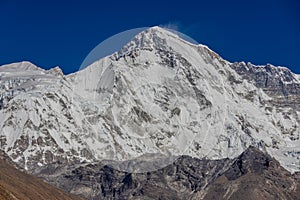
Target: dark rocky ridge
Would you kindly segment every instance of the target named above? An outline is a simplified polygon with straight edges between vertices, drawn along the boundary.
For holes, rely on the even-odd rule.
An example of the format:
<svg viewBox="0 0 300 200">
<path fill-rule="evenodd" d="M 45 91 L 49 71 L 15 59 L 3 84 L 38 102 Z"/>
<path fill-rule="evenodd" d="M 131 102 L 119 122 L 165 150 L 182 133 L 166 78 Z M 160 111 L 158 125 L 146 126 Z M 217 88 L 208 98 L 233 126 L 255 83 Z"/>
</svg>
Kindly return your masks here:
<svg viewBox="0 0 300 200">
<path fill-rule="evenodd" d="M 231 66 L 238 74 L 242 76 L 242 78 L 251 82 L 257 87 L 263 89 L 263 91 L 271 97 L 273 97 L 273 101 L 269 102 L 276 106 L 281 107 L 291 107 L 300 110 L 300 83 L 292 72 L 288 68 L 282 67 L 276 67 L 272 65 L 268 64 L 264 66 L 256 66 L 250 63 L 238 62 L 234 62 Z"/>
<path fill-rule="evenodd" d="M 279 163 L 268 155 L 261 152 L 254 148 L 250 148 L 239 156 L 234 162 L 232 166 L 223 174 L 214 181 L 208 188 L 205 198 L 208 199 L 276 199 L 299 199 L 299 190 L 300 182 L 297 180 L 295 175 L 292 175 L 281 167 Z"/>
<path fill-rule="evenodd" d="M 101 163 L 89 164 L 75 167 L 73 166 L 66 169 L 58 168 L 47 169 L 38 175 L 50 183 L 74 194 L 78 194 L 89 199 L 300 199 L 299 193 L 300 189 L 299 174 L 292 175 L 282 167 L 275 159 L 253 147 L 249 147 L 245 152 L 235 159 L 207 160 L 202 160 L 186 156 L 182 156 L 172 164 L 166 167 L 156 171 L 143 173 L 131 173 L 121 172 Z M 51 176 L 48 172 L 52 172 Z"/>
</svg>

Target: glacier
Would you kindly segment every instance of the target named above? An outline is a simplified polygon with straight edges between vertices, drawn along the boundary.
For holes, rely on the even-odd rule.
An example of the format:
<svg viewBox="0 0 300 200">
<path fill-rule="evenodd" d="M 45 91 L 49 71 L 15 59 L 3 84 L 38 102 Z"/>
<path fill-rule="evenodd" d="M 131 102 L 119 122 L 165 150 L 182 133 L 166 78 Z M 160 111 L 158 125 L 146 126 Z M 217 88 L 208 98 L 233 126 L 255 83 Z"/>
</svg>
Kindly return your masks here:
<svg viewBox="0 0 300 200">
<path fill-rule="evenodd" d="M 284 106 L 269 104 L 275 98 L 253 83 L 252 79 L 247 79 L 238 69 L 249 66 L 244 63 L 230 63 L 206 46 L 189 43 L 173 33 L 160 27 L 152 27 L 138 34 L 118 52 L 97 61 L 85 68 L 72 74 L 64 75 L 58 67 L 48 70 L 41 69 L 28 62 L 15 63 L 0 67 L 0 147 L 17 163 L 29 171 L 35 171 L 44 166 L 54 164 L 89 163 L 101 160 L 124 161 L 135 159 L 147 160 L 164 158 L 152 169 L 140 167 L 135 169 L 127 166 L 121 170 L 142 172 L 164 167 L 181 155 L 189 155 L 193 157 L 215 159 L 236 157 L 251 145 L 256 146 L 265 151 L 275 158 L 287 169 L 292 172 L 300 170 L 300 147 L 299 110 L 295 110 L 292 106 Z M 300 84 L 299 75 L 291 73 L 294 83 Z M 271 66 L 272 70 L 279 71 L 283 69 Z M 267 66 L 254 66 L 254 69 L 263 68 Z M 286 76 L 281 71 L 279 76 Z"/>
</svg>

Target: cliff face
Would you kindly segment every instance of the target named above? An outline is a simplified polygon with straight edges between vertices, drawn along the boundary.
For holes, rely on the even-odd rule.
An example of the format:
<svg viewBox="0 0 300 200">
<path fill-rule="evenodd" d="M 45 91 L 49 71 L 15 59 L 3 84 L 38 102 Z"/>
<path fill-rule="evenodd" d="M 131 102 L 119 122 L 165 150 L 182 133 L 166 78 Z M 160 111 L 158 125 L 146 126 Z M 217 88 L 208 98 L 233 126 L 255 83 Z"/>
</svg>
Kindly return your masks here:
<svg viewBox="0 0 300 200">
<path fill-rule="evenodd" d="M 251 82 L 258 88 L 262 88 L 264 92 L 273 98 L 273 100 L 269 102 L 275 105 L 281 107 L 292 107 L 300 111 L 300 82 L 299 76 L 291 72 L 288 68 L 282 67 L 276 67 L 270 64 L 263 66 L 256 66 L 249 63 L 240 62 L 240 63 L 235 62 L 231 66 L 238 74 L 242 76 L 242 78 Z"/>
<path fill-rule="evenodd" d="M 237 158 L 228 170 L 214 181 L 209 187 L 203 199 L 276 199 L 299 199 L 299 188 L 300 184 L 299 179 L 296 178 L 296 175 L 292 175 L 281 167 L 279 163 L 268 155 L 261 152 L 254 148 L 250 148 Z"/>
<path fill-rule="evenodd" d="M 235 159 L 209 160 L 202 160 L 186 156 L 182 156 L 172 164 L 162 169 L 156 171 L 144 173 L 131 173 L 121 172 L 101 163 L 95 164 L 90 164 L 73 168 L 71 167 L 63 172 L 57 168 L 52 175 L 47 175 L 49 171 L 45 174 L 40 174 L 42 177 L 65 190 L 75 194 L 80 194 L 89 199 L 299 199 L 299 189 L 300 183 L 298 174 L 292 175 L 278 164 L 278 162 L 268 155 L 251 146 Z"/>
</svg>

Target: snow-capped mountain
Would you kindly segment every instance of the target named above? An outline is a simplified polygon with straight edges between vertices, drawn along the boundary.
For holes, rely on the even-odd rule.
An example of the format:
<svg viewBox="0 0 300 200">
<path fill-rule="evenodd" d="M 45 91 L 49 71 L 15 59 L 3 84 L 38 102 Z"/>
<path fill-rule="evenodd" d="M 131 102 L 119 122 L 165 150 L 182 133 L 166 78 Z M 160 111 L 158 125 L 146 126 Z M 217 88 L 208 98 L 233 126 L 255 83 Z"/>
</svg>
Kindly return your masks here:
<svg viewBox="0 0 300 200">
<path fill-rule="evenodd" d="M 195 45 L 185 41 L 173 33 L 158 27 L 153 27 L 139 34 L 119 51 L 94 63 L 81 71 L 65 76 L 58 67 L 47 71 L 26 62 L 13 64 L 0 67 L 0 90 L 1 96 L 0 107 L 0 147 L 16 162 L 30 171 L 36 171 L 39 167 L 53 163 L 62 163 L 104 160 L 124 161 L 150 155 L 164 155 L 170 157 L 180 155 L 187 155 L 213 159 L 237 156 L 250 145 L 257 146 L 276 158 L 286 168 L 291 171 L 300 171 L 300 148 L 299 109 L 294 109 L 299 103 L 299 75 L 294 74 L 287 69 L 279 68 L 269 65 L 261 67 L 243 63 L 230 63 L 204 45 Z M 174 160 L 170 159 L 158 167 L 163 167 Z M 278 80 L 282 81 L 282 87 L 276 85 Z M 278 91 L 284 87 L 293 89 Z M 137 170 L 130 167 L 123 170 Z M 264 80 L 267 84 L 261 84 Z M 288 91 L 282 95 L 282 91 Z"/>
</svg>

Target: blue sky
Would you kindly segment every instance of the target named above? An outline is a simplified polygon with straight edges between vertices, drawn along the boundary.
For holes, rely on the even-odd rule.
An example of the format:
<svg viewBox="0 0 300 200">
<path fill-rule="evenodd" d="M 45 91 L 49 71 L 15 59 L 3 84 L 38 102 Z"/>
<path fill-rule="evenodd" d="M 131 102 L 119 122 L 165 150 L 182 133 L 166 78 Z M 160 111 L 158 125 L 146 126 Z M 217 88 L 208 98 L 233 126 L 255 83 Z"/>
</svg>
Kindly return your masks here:
<svg viewBox="0 0 300 200">
<path fill-rule="evenodd" d="M 239 1 L 235 0 L 193 1 L 189 0 L 181 1 L 160 1 L 156 0 L 146 1 L 94 1 L 90 0 L 80 1 L 46 1 L 29 0 L 25 1 L 19 0 L 0 0 L 0 65 L 18 61 L 27 60 L 47 69 L 58 65 L 67 73 L 77 71 L 85 58 L 94 47 L 112 35 L 134 28 L 161 25 L 172 27 L 201 43 L 207 45 L 226 59 L 230 61 L 249 61 L 255 64 L 262 64 L 271 63 L 275 65 L 287 66 L 295 72 L 300 73 L 300 0 L 263 0 Z"/>
</svg>

